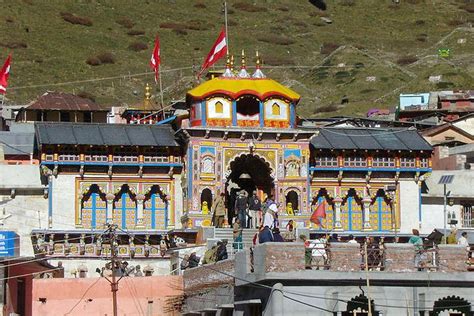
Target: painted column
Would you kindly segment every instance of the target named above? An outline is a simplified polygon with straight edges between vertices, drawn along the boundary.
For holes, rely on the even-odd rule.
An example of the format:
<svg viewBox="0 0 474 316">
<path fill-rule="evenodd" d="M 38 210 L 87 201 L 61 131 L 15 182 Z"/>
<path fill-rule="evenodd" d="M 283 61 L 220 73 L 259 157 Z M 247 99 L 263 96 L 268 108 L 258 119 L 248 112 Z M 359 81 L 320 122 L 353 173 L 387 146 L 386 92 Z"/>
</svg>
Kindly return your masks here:
<svg viewBox="0 0 474 316">
<path fill-rule="evenodd" d="M 48 228 L 52 228 L 53 218 L 53 177 L 54 176 L 50 175 L 48 177 Z"/>
<path fill-rule="evenodd" d="M 207 118 L 206 107 L 206 103 L 207 102 L 203 101 L 201 103 L 201 118 L 202 126 L 204 126 L 204 128 L 207 124 Z"/>
<path fill-rule="evenodd" d="M 364 210 L 363 217 L 364 215 L 363 222 L 363 230 L 366 231 L 372 230 L 370 222 L 370 211 L 371 213 L 370 206 L 371 200 L 369 196 L 365 196 L 363 200 Z"/>
<path fill-rule="evenodd" d="M 342 199 L 340 196 L 340 187 L 338 186 L 339 187 L 335 187 L 335 196 L 334 200 L 335 212 L 334 217 L 335 215 L 334 222 L 334 229 L 337 230 L 342 230 L 341 217 L 341 204 L 343 200 Z"/>
<path fill-rule="evenodd" d="M 263 102 L 261 101 L 259 101 L 259 113 L 260 127 L 264 127 L 264 109 Z"/>
<path fill-rule="evenodd" d="M 144 210 L 143 212 L 144 202 L 145 196 L 142 194 L 138 194 L 136 197 L 137 204 L 136 217 L 136 228 L 144 228 Z"/>
<path fill-rule="evenodd" d="M 295 128 L 296 126 L 296 120 L 295 107 L 293 103 L 290 103 L 290 126 L 291 128 Z"/>
<path fill-rule="evenodd" d="M 237 126 L 237 107 L 236 102 L 234 99 L 232 102 L 232 126 Z"/>
<path fill-rule="evenodd" d="M 113 202 L 115 197 L 116 196 L 111 193 L 107 193 L 109 194 L 106 194 L 106 201 L 107 205 L 106 206 L 106 220 L 107 224 L 112 224 L 113 222 Z"/>
</svg>

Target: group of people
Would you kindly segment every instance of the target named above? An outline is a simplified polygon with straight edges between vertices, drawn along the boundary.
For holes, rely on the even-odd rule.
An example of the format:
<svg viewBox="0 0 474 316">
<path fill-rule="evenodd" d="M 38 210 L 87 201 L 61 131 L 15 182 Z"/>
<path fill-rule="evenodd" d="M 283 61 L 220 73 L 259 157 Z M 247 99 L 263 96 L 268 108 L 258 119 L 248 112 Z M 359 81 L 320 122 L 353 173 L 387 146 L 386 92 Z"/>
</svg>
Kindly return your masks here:
<svg viewBox="0 0 474 316">
<path fill-rule="evenodd" d="M 228 259 L 227 247 L 228 241 L 225 239 L 221 241 L 218 241 L 216 245 L 212 246 L 211 248 L 206 251 L 202 259 L 202 264 L 206 264 L 213 263 L 224 260 Z M 201 261 L 201 258 L 197 256 L 195 252 L 189 254 L 191 255 L 186 254 L 181 262 L 180 269 L 185 270 L 189 268 L 193 268 L 198 266 Z"/>
</svg>

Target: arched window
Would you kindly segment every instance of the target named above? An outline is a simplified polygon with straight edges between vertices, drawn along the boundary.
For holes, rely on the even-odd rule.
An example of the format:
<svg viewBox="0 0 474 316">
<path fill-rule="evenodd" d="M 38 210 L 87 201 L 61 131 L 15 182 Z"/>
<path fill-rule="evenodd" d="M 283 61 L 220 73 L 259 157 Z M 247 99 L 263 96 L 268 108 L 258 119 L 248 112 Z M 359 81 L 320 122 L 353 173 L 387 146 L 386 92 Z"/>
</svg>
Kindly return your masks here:
<svg viewBox="0 0 474 316">
<path fill-rule="evenodd" d="M 292 214 L 290 214 L 290 210 L 294 212 L 292 213 L 297 213 L 297 212 L 299 209 L 299 197 L 298 193 L 294 190 L 291 190 L 287 193 L 286 198 L 286 210 L 288 215 L 293 215 Z"/>
<path fill-rule="evenodd" d="M 166 229 L 168 225 L 169 198 L 166 192 L 165 188 L 158 185 L 153 185 L 145 196 L 144 207 L 144 224 L 147 229 Z"/>
<path fill-rule="evenodd" d="M 85 228 L 89 228 L 94 229 L 97 227 L 101 227 L 106 221 L 106 206 L 105 195 L 97 184 L 92 184 L 89 188 L 87 192 L 85 192 L 81 200 L 81 211 L 80 215 L 82 226 Z"/>
<path fill-rule="evenodd" d="M 114 207 L 113 222 L 123 229 L 130 228 L 134 228 L 136 224 L 137 212 L 136 202 L 135 198 L 136 194 L 133 193 L 128 185 L 124 184 L 116 195 L 114 202 Z"/>
<path fill-rule="evenodd" d="M 288 177 L 299 177 L 300 175 L 300 167 L 298 162 L 296 161 L 291 161 L 286 164 L 285 172 L 285 176 Z"/>
<path fill-rule="evenodd" d="M 223 112 L 223 106 L 222 102 L 218 101 L 215 104 L 215 113 L 217 113 L 222 114 Z"/>
<path fill-rule="evenodd" d="M 275 102 L 272 106 L 272 115 L 276 116 L 280 116 L 281 114 L 281 110 L 280 105 Z"/>
<path fill-rule="evenodd" d="M 213 174 L 214 172 L 214 160 L 210 157 L 203 157 L 201 161 L 201 173 L 209 174 Z"/>
</svg>

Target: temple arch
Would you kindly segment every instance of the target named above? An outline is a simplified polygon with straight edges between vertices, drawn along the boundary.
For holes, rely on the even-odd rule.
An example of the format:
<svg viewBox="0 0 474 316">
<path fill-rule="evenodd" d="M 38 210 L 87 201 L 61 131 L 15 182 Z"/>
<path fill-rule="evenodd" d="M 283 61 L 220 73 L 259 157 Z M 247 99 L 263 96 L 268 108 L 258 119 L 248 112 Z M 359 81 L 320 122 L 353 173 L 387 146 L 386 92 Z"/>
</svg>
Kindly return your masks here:
<svg viewBox="0 0 474 316">
<path fill-rule="evenodd" d="M 94 229 L 101 226 L 106 223 L 106 214 L 107 210 L 105 194 L 97 184 L 91 184 L 87 191 L 85 191 L 81 199 L 80 207 L 81 207 L 79 216 L 80 218 L 80 222 L 84 228 L 89 228 Z"/>
</svg>

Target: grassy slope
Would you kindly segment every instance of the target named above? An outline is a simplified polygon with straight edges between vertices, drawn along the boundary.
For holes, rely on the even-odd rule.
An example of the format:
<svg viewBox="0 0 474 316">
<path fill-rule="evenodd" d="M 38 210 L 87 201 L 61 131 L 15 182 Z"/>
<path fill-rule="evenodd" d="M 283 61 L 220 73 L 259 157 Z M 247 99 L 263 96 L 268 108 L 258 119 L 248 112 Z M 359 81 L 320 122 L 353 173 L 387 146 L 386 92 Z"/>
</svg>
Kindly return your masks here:
<svg viewBox="0 0 474 316">
<path fill-rule="evenodd" d="M 455 88 L 473 88 L 472 52 L 474 47 L 474 34 L 468 30 L 456 31 L 442 43 L 437 43 L 462 23 L 474 20 L 474 14 L 459 8 L 463 0 L 402 0 L 400 6 L 394 7 L 389 0 L 355 0 L 353 6 L 341 5 L 348 0 L 327 1 L 330 9 L 324 13 L 319 12 L 306 1 L 280 0 L 241 1 L 267 7 L 267 12 L 248 12 L 238 9 L 237 1 L 230 1 L 230 44 L 233 54 L 245 49 L 251 55 L 258 48 L 265 59 L 274 64 L 314 67 L 293 69 L 265 69 L 266 74 L 291 86 L 303 96 L 298 112 L 306 117 L 337 114 L 363 115 L 369 107 L 390 107 L 397 103 L 397 93 L 439 89 L 427 80 L 430 75 L 444 74 L 443 79 Z M 207 8 L 197 8 L 192 0 L 111 0 L 51 1 L 17 0 L 3 3 L 0 24 L 0 45 L 24 42 L 28 48 L 11 49 L 0 46 L 1 57 L 13 50 L 11 85 L 7 97 L 16 102 L 27 102 L 47 90 L 78 92 L 85 91 L 96 96 L 97 100 L 106 104 L 137 103 L 142 98 L 133 94 L 134 89 L 141 94 L 145 82 L 152 82 L 152 75 L 130 77 L 126 75 L 146 72 L 155 34 L 159 33 L 162 45 L 163 70 L 199 65 L 211 46 L 222 24 L 221 0 L 202 1 Z M 192 70 L 185 70 L 162 73 L 167 99 L 180 98 L 193 85 Z M 186 30 L 187 34 L 177 34 L 174 30 L 159 28 L 160 23 L 178 22 L 188 25 L 194 20 L 204 30 Z M 91 67 L 84 60 L 101 52 L 113 52 L 117 63 Z M 60 12 L 67 12 L 90 18 L 94 23 L 89 27 L 67 23 L 60 17 Z M 133 30 L 145 30 L 144 36 L 128 36 L 128 29 L 116 23 L 117 18 L 130 18 L 135 24 Z M 328 57 L 320 53 L 322 43 L 333 43 L 345 46 Z M 123 76 L 117 79 L 55 86 L 50 84 L 96 78 Z M 396 61 L 405 55 L 417 55 L 420 61 L 411 65 L 397 66 Z M 450 47 L 453 55 L 447 62 L 434 56 L 439 47 Z M 130 51 L 127 46 L 135 40 L 149 44 L 149 49 L 139 52 Z M 272 44 L 275 34 L 295 41 L 289 45 Z M 332 25 L 323 24 L 319 17 L 322 13 L 334 20 Z M 343 95 L 347 95 L 351 102 L 343 107 L 338 104 Z M 376 76 L 376 82 L 366 82 L 366 76 Z M 466 38 L 466 44 L 457 44 L 458 38 Z M 20 88 L 31 85 L 43 85 L 35 88 Z M 416 38 L 424 37 L 427 41 L 420 41 Z"/>
</svg>

